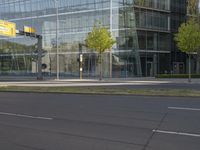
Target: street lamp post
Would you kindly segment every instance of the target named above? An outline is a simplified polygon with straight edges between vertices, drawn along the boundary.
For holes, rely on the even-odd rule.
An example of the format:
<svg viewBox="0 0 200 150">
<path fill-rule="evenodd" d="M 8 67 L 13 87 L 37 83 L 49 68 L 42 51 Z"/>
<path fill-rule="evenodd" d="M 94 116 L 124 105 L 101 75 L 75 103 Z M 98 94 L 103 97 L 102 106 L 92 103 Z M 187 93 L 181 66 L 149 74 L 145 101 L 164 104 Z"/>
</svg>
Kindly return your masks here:
<svg viewBox="0 0 200 150">
<path fill-rule="evenodd" d="M 59 69 L 60 71 L 59 66 L 59 54 L 58 39 L 58 34 L 59 24 L 58 9 L 58 0 L 55 0 L 56 14 L 56 79 L 59 80 Z"/>
<path fill-rule="evenodd" d="M 112 9 L 113 5 L 112 0 L 110 0 L 110 32 L 112 36 L 113 34 L 112 33 L 113 27 L 112 29 L 113 23 L 113 19 L 112 21 L 113 17 L 113 9 L 112 11 L 113 7 Z M 113 46 L 110 51 L 110 72 L 109 75 L 110 73 L 110 78 L 112 78 L 112 52 Z"/>
</svg>

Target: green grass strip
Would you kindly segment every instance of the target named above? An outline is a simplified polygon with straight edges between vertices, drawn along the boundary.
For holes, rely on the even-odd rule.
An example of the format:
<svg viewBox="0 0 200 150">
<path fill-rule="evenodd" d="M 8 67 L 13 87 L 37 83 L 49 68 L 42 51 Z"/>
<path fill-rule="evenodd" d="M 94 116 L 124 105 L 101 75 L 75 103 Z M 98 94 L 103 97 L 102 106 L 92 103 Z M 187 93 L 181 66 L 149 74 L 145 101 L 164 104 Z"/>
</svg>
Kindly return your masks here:
<svg viewBox="0 0 200 150">
<path fill-rule="evenodd" d="M 96 94 L 115 95 L 136 95 L 155 96 L 172 96 L 191 97 L 200 97 L 200 90 L 180 89 L 135 89 L 123 88 L 99 87 L 28 87 L 8 86 L 3 86 L 5 87 L 0 87 L 0 92 L 28 92 L 47 93 L 59 93 L 82 94 Z"/>
</svg>

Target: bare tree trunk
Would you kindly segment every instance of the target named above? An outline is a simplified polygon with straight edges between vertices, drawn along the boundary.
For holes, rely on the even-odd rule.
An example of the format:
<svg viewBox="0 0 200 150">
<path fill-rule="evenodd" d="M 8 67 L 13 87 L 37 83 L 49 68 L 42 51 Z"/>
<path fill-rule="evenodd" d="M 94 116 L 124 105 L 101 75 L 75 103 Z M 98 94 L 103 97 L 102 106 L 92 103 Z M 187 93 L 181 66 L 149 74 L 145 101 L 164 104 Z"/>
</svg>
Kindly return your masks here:
<svg viewBox="0 0 200 150">
<path fill-rule="evenodd" d="M 196 73 L 199 74 L 200 74 L 200 49 L 198 52 L 197 50 L 197 55 L 196 68 Z"/>
<path fill-rule="evenodd" d="M 189 55 L 189 71 L 188 82 L 191 82 L 191 54 L 187 54 Z"/>
<path fill-rule="evenodd" d="M 100 59 L 99 57 L 100 61 L 100 74 L 99 79 L 101 82 L 102 78 L 102 53 L 100 51 Z"/>
</svg>

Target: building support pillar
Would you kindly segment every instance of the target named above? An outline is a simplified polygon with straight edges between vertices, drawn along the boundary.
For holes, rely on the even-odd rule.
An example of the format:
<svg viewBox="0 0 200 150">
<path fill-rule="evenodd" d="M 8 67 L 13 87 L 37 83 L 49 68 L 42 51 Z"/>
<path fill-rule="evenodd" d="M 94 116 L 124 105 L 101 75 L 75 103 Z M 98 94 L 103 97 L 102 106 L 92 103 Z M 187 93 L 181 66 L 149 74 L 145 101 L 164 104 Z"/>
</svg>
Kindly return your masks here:
<svg viewBox="0 0 200 150">
<path fill-rule="evenodd" d="M 42 38 L 40 35 L 38 38 L 38 51 L 37 49 L 38 53 L 37 66 L 38 72 L 37 76 L 37 80 L 42 80 L 43 79 L 42 74 Z"/>
</svg>

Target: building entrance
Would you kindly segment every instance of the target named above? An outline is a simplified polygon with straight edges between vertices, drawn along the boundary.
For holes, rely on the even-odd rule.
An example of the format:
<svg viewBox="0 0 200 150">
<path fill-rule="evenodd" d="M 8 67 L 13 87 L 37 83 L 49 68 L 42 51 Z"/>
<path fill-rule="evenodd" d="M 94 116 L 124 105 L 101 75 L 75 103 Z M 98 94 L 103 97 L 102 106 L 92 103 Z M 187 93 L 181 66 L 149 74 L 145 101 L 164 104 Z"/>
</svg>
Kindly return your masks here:
<svg viewBox="0 0 200 150">
<path fill-rule="evenodd" d="M 149 61 L 147 63 L 147 70 L 146 68 L 147 73 L 146 71 L 147 77 L 151 77 L 154 76 L 153 71 L 153 62 Z"/>
</svg>

